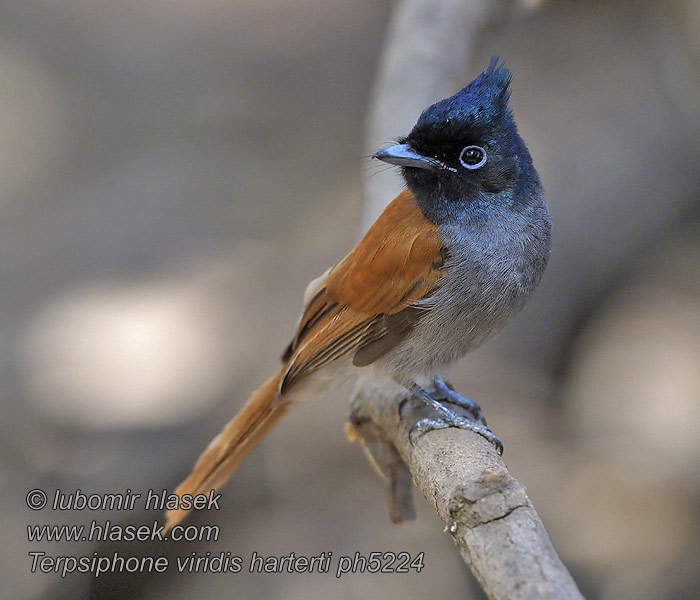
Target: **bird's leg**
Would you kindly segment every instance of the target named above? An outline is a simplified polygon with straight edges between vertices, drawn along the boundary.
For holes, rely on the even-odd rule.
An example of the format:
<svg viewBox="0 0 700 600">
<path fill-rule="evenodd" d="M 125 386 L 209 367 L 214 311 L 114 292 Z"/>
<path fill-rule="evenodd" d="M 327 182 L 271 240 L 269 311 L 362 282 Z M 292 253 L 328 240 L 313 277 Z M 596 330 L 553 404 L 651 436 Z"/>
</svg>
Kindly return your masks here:
<svg viewBox="0 0 700 600">
<path fill-rule="evenodd" d="M 495 447 L 499 454 L 503 454 L 503 445 L 496 435 L 482 423 L 476 422 L 457 414 L 442 404 L 423 388 L 414 383 L 409 390 L 440 414 L 440 418 L 425 418 L 418 421 L 412 426 L 409 432 L 409 438 L 412 444 L 416 435 L 421 435 L 429 431 L 451 427 L 470 430 L 480 435 Z M 442 392 L 438 383 L 436 387 Z M 472 402 L 468 401 L 471 407 Z M 466 408 L 471 412 L 471 408 Z"/>
<path fill-rule="evenodd" d="M 473 416 L 475 421 L 479 422 L 486 426 L 487 424 L 485 417 L 478 403 L 456 392 L 449 382 L 447 382 L 437 375 L 434 379 L 434 385 L 436 390 L 441 393 L 445 400 L 452 404 L 462 407 L 466 410 Z"/>
</svg>

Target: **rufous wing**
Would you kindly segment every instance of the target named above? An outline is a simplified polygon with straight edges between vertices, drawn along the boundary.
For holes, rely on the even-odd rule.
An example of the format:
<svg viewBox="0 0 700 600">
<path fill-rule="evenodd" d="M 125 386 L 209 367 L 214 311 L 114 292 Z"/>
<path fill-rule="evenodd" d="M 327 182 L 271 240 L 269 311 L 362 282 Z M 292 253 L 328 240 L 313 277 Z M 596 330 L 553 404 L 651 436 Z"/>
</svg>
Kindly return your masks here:
<svg viewBox="0 0 700 600">
<path fill-rule="evenodd" d="M 354 364 L 364 367 L 383 355 L 404 338 L 427 308 L 421 308 L 418 302 L 431 294 L 439 284 L 446 259 L 446 251 L 435 225 L 425 217 L 410 191 L 404 190 L 385 210 L 355 249 L 330 270 L 324 283 L 317 283 L 318 288 L 306 306 L 294 338 L 284 355 L 288 367 L 282 383 L 283 391 L 300 378 L 343 355 L 354 351 Z"/>
</svg>

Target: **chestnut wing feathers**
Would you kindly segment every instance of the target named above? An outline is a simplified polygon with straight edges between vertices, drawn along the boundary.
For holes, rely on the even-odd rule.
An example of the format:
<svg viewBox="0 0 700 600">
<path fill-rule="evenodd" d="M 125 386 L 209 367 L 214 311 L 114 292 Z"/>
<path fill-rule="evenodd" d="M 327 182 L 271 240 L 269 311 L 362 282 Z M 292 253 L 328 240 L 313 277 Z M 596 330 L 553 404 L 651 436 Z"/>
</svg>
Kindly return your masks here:
<svg viewBox="0 0 700 600">
<path fill-rule="evenodd" d="M 405 338 L 428 308 L 417 306 L 418 301 L 429 296 L 439 284 L 446 257 L 446 253 L 435 225 L 426 219 L 411 193 L 405 189 L 385 210 L 356 248 L 334 267 L 306 306 L 294 338 L 283 355 L 287 368 L 281 386 L 283 391 L 307 374 L 350 352 L 354 352 L 353 363 L 357 366 L 367 366 L 388 352 Z"/>
</svg>

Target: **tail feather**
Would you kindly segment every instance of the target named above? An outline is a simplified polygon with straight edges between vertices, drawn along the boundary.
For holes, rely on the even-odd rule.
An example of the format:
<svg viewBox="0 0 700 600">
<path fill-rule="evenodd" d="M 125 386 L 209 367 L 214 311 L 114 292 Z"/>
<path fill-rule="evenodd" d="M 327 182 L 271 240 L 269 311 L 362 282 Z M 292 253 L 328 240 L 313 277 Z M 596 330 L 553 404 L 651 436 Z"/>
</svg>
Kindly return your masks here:
<svg viewBox="0 0 700 600">
<path fill-rule="evenodd" d="M 272 377 L 253 393 L 239 412 L 210 443 L 197 461 L 191 473 L 175 490 L 175 495 L 209 493 L 213 489 L 220 487 L 233 473 L 243 460 L 264 436 L 288 410 L 290 404 L 281 398 L 279 390 L 282 371 Z M 184 519 L 190 510 L 177 509 L 166 511 L 165 533 Z"/>
</svg>

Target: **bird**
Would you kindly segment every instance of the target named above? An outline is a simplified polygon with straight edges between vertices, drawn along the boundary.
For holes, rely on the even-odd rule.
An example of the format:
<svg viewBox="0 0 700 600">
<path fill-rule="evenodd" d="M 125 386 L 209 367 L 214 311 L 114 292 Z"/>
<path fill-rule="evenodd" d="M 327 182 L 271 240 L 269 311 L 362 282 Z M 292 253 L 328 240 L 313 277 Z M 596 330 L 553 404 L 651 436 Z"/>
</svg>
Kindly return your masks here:
<svg viewBox="0 0 700 600">
<path fill-rule="evenodd" d="M 512 73 L 496 56 L 484 71 L 457 93 L 424 109 L 409 134 L 373 154 L 373 158 L 399 168 L 406 186 L 383 212 L 352 251 L 307 286 L 297 331 L 283 354 L 281 369 L 253 392 L 240 411 L 208 445 L 185 480 L 174 491 L 178 497 L 208 493 L 221 487 L 255 446 L 295 404 L 360 376 L 368 376 L 400 390 L 413 392 L 440 412 L 440 419 L 424 420 L 424 430 L 452 425 L 472 429 L 498 445 L 476 403 L 456 393 L 437 372 L 494 336 L 525 304 L 540 281 L 550 254 L 552 224 L 541 183 L 526 144 L 519 134 L 509 103 Z M 439 395 L 464 406 L 476 417 L 473 421 L 456 415 L 437 400 Z M 166 512 L 166 532 L 182 521 L 189 510 L 177 508 Z"/>
</svg>

